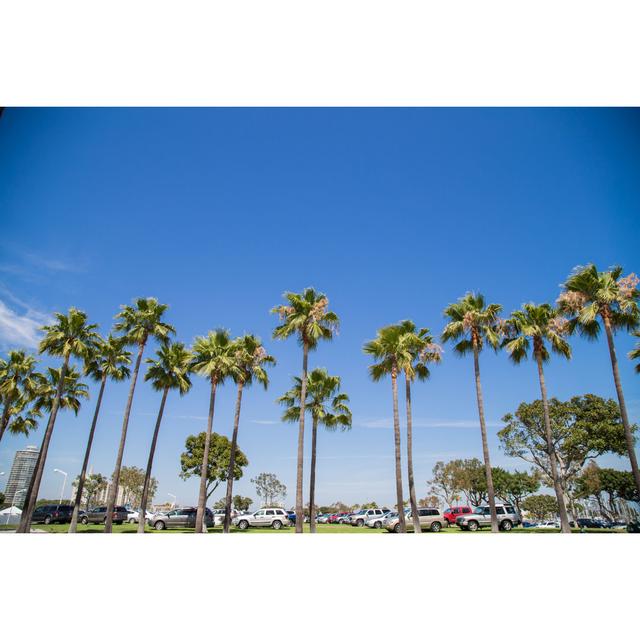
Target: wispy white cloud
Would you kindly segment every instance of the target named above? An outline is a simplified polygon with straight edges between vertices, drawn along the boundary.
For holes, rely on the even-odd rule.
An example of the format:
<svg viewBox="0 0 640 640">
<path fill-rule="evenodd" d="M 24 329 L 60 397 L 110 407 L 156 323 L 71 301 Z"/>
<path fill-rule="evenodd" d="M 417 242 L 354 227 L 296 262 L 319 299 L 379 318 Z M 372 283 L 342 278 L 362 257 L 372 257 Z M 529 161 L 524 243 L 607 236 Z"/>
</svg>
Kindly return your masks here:
<svg viewBox="0 0 640 640">
<path fill-rule="evenodd" d="M 255 423 L 253 424 L 268 425 L 273 425 L 280 424 L 280 421 L 276 420 L 251 420 L 250 422 Z"/>
<path fill-rule="evenodd" d="M 413 419 L 413 428 L 432 428 L 455 429 L 468 429 L 479 428 L 479 422 L 476 420 L 435 420 Z M 372 419 L 367 419 L 356 422 L 355 426 L 374 429 L 376 428 L 389 429 L 393 427 L 393 423 L 391 418 L 376 418 Z M 488 420 L 487 427 L 498 428 L 502 426 L 501 422 Z M 403 421 L 400 428 L 404 428 Z"/>
<path fill-rule="evenodd" d="M 43 325 L 48 323 L 51 319 L 48 315 L 31 308 L 27 305 L 21 302 L 22 311 L 16 311 L 0 300 L 0 344 L 4 347 L 15 347 L 36 348 L 42 336 L 40 329 Z"/>
<path fill-rule="evenodd" d="M 76 262 L 67 261 L 52 257 L 46 257 L 31 253 L 25 253 L 23 255 L 24 259 L 33 265 L 33 266 L 55 272 L 77 272 L 82 270 L 82 267 Z"/>
</svg>

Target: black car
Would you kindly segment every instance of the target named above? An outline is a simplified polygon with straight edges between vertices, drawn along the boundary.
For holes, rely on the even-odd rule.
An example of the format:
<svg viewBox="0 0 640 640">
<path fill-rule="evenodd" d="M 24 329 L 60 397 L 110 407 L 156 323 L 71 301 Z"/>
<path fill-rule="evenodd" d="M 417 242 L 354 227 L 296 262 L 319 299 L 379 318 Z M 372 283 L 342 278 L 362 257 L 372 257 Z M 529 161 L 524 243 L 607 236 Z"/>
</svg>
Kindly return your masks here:
<svg viewBox="0 0 640 640">
<path fill-rule="evenodd" d="M 48 524 L 55 523 L 70 523 L 71 521 L 74 507 L 71 505 L 41 505 L 34 510 L 32 516 L 32 522 Z"/>
<path fill-rule="evenodd" d="M 580 528 L 607 528 L 603 523 L 594 519 L 590 518 L 577 518 L 577 526 Z M 573 521 L 571 521 L 569 526 L 575 526 Z"/>
</svg>

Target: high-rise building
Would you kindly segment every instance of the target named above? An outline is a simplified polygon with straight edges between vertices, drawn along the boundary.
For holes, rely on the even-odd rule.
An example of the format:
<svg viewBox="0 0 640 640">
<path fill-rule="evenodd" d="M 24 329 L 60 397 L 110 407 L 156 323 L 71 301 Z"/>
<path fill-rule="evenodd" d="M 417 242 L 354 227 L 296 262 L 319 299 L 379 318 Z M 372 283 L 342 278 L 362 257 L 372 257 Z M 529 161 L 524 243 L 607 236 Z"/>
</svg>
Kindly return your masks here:
<svg viewBox="0 0 640 640">
<path fill-rule="evenodd" d="M 9 504 L 14 504 L 20 508 L 23 506 L 28 488 L 36 466 L 39 453 L 38 446 L 29 445 L 24 449 L 16 452 L 5 491 L 5 502 Z"/>
</svg>

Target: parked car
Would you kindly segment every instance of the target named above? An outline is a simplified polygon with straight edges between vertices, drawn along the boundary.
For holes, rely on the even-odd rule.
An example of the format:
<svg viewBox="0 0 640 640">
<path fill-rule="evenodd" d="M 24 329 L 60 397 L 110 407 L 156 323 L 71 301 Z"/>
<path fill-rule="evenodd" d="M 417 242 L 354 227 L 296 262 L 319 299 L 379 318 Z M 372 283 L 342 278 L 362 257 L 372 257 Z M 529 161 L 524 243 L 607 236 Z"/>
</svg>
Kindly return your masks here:
<svg viewBox="0 0 640 640">
<path fill-rule="evenodd" d="M 101 524 L 106 521 L 107 509 L 106 505 L 101 507 L 96 507 L 90 510 L 82 517 L 81 522 L 83 524 Z M 126 508 L 122 506 L 115 506 L 114 508 L 112 520 L 114 524 L 121 524 L 127 520 L 128 516 L 128 512 Z"/>
<path fill-rule="evenodd" d="M 386 520 L 393 516 L 397 516 L 397 512 L 388 512 L 381 515 L 370 518 L 365 522 L 365 526 L 378 529 L 382 528 L 385 524 Z"/>
<path fill-rule="evenodd" d="M 290 522 L 290 524 L 295 525 L 296 521 L 296 515 L 295 511 L 289 510 L 287 512 L 287 516 Z M 241 514 L 244 515 L 246 514 Z"/>
<path fill-rule="evenodd" d="M 32 522 L 48 524 L 55 523 L 70 523 L 74 509 L 73 505 L 42 505 L 34 509 L 32 516 Z"/>
<path fill-rule="evenodd" d="M 603 523 L 595 519 L 591 518 L 577 518 L 577 528 L 607 528 Z M 576 527 L 574 521 L 570 521 L 570 527 Z"/>
<path fill-rule="evenodd" d="M 328 523 L 329 519 L 333 514 L 321 514 L 316 517 L 316 522 L 320 524 L 324 524 Z"/>
<path fill-rule="evenodd" d="M 262 508 L 251 514 L 238 516 L 231 522 L 241 530 L 245 530 L 251 527 L 271 527 L 274 529 L 280 529 L 285 526 L 289 526 L 290 520 L 287 511 L 281 508 Z"/>
<path fill-rule="evenodd" d="M 336 519 L 336 523 L 339 524 L 347 524 L 349 521 L 349 519 L 353 514 L 354 516 L 353 512 L 345 512 L 347 513 L 340 514 Z"/>
<path fill-rule="evenodd" d="M 217 509 L 213 511 L 213 526 L 222 526 L 224 521 L 225 513 L 225 509 Z M 230 514 L 232 522 L 235 517 L 241 515 L 240 512 L 232 508 Z"/>
<path fill-rule="evenodd" d="M 454 525 L 458 517 L 472 513 L 473 509 L 469 506 L 458 506 L 447 508 L 443 513 L 443 517 L 447 520 L 448 524 Z"/>
<path fill-rule="evenodd" d="M 333 524 L 341 523 L 345 516 L 351 515 L 347 512 L 339 512 L 331 515 L 328 519 L 328 523 Z"/>
<path fill-rule="evenodd" d="M 362 509 L 349 517 L 348 523 L 354 526 L 360 527 L 364 526 L 369 518 L 378 517 L 383 515 L 389 512 L 389 509 L 381 509 L 377 508 L 375 509 Z"/>
<path fill-rule="evenodd" d="M 146 520 L 149 525 L 157 530 L 162 530 L 170 528 L 195 528 L 197 508 L 193 507 L 183 507 L 174 509 L 165 514 L 156 514 Z M 213 512 L 206 507 L 204 520 L 207 527 L 214 527 Z"/>
<path fill-rule="evenodd" d="M 135 510 L 127 510 L 127 518 L 126 520 L 127 524 L 137 524 L 139 517 L 139 511 Z M 156 514 L 152 513 L 154 512 L 145 511 L 145 520 L 147 521 Z"/>
<path fill-rule="evenodd" d="M 418 514 L 421 530 L 429 530 L 433 532 L 439 532 L 442 528 L 447 526 L 447 521 L 439 509 L 430 507 L 424 508 L 418 508 Z M 385 519 L 385 527 L 388 531 L 397 533 L 400 532 L 400 524 L 399 517 L 396 513 L 396 517 Z M 414 526 L 412 515 L 410 509 L 405 509 L 405 517 L 406 529 L 409 531 L 413 530 Z"/>
<path fill-rule="evenodd" d="M 463 530 L 475 531 L 482 527 L 491 527 L 491 518 L 489 506 L 480 506 L 475 508 L 473 512 L 457 518 L 455 523 Z M 522 518 L 515 508 L 509 504 L 496 504 L 496 511 L 498 523 L 501 530 L 508 531 L 522 522 Z"/>
<path fill-rule="evenodd" d="M 560 527 L 560 523 L 555 521 L 544 521 L 546 522 L 542 522 L 537 525 L 538 528 L 555 529 L 559 529 Z"/>
</svg>

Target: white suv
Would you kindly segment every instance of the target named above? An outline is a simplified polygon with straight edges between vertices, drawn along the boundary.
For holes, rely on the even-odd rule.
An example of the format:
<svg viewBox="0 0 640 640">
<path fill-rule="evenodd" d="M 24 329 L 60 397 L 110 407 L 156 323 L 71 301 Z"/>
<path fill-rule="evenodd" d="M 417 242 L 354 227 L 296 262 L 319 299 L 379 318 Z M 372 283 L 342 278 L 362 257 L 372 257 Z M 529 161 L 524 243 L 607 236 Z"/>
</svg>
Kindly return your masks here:
<svg viewBox="0 0 640 640">
<path fill-rule="evenodd" d="M 387 509 L 381 509 L 377 508 L 375 509 L 363 509 L 355 513 L 349 518 L 348 523 L 353 526 L 362 527 L 366 524 L 368 520 L 373 518 L 377 518 L 384 515 L 390 511 Z"/>
<path fill-rule="evenodd" d="M 289 520 L 287 512 L 283 509 L 274 507 L 272 508 L 262 508 L 252 514 L 238 515 L 232 520 L 232 524 L 242 530 L 246 530 L 250 527 L 270 527 L 277 530 L 289 525 Z"/>
</svg>

